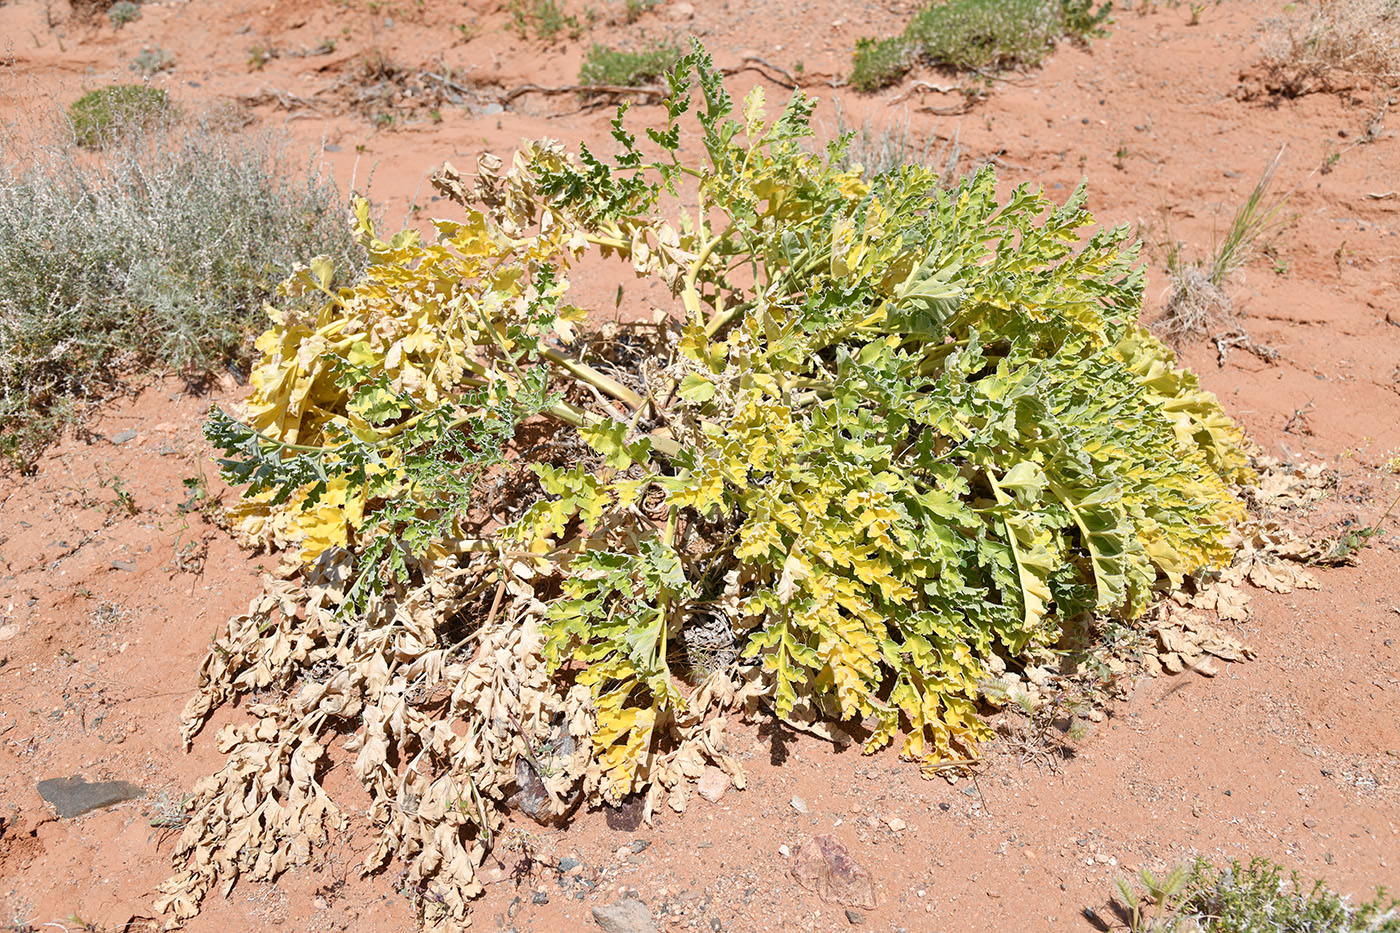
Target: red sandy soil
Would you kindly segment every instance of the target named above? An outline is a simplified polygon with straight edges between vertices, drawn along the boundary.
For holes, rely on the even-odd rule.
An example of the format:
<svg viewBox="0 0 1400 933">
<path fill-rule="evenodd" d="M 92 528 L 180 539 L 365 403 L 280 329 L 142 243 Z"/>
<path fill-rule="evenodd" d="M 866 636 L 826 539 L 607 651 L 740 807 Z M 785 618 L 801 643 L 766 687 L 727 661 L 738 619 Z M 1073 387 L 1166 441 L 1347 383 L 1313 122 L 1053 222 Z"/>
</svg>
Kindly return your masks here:
<svg viewBox="0 0 1400 933">
<path fill-rule="evenodd" d="M 994 748 L 976 782 L 926 782 L 890 751 L 869 758 L 766 725 L 739 730 L 751 786 L 632 830 L 609 829 L 602 811 L 586 812 L 561 831 L 519 820 L 475 915 L 478 927 L 540 931 L 589 928 L 589 908 L 635 891 L 666 929 L 829 930 L 850 924 L 844 910 L 795 885 L 788 856 L 810 835 L 831 832 L 874 877 L 877 907 L 861 914 L 870 930 L 1090 930 L 1082 908 L 1105 910 L 1113 875 L 1202 855 L 1216 860 L 1268 855 L 1355 896 L 1400 883 L 1400 561 L 1394 532 L 1372 540 L 1355 566 L 1319 571 L 1320 591 L 1255 595 L 1255 618 L 1234 630 L 1258 655 L 1213 677 L 1143 678 L 1056 768 Z M 1276 101 L 1238 93 L 1254 59 L 1265 5 L 1225 0 L 1193 28 L 1184 9 L 1118 13 L 1110 35 L 1087 48 L 1061 47 L 1043 69 L 996 84 L 989 99 L 961 117 L 934 116 L 904 94 L 913 82 L 870 97 L 822 86 L 819 119 L 834 127 L 830 98 L 839 94 L 848 113 L 960 140 L 965 167 L 995 158 L 1004 183 L 1039 182 L 1061 198 L 1085 175 L 1099 220 L 1134 225 L 1149 245 L 1149 315 L 1161 309 L 1167 234 L 1205 255 L 1274 153 L 1287 147 L 1275 183 L 1296 219 L 1276 240 L 1278 265 L 1260 258 L 1228 286 L 1242 327 L 1277 360 L 1201 341 L 1183 354 L 1264 449 L 1283 458 L 1325 462 L 1344 476 L 1327 518 L 1375 521 L 1395 484 L 1381 469 L 1400 444 L 1400 150 L 1390 129 L 1364 143 L 1366 124 L 1385 101 L 1367 92 Z M 33 476 L 0 479 L 0 924 L 87 921 L 106 931 L 150 914 L 155 885 L 169 874 L 171 840 L 150 822 L 220 761 L 207 727 L 187 755 L 175 725 L 214 627 L 248 602 L 274 558 L 245 554 L 197 511 L 183 512 L 187 477 L 204 476 L 222 496 L 198 428 L 209 402 L 235 398 L 236 385 L 199 398 L 175 381 L 161 381 L 107 407 L 42 458 Z M 581 107 L 576 97 L 524 95 L 502 111 L 494 101 L 520 83 L 571 84 L 587 44 L 686 31 L 702 37 L 723 67 L 751 55 L 810 76 L 842 74 L 857 35 L 893 32 L 914 7 L 901 3 L 774 2 L 662 4 L 627 26 L 612 3 L 583 35 L 551 46 L 513 34 L 504 5 L 212 0 L 144 4 L 142 18 L 120 30 L 25 0 L 0 7 L 0 119 L 40 119 L 89 88 L 133 78 L 127 62 L 145 45 L 173 52 L 176 67 L 152 80 L 191 109 L 242 99 L 251 127 L 285 127 L 297 147 L 316 146 L 343 185 L 365 183 L 390 222 L 428 201 L 424 175 L 446 158 L 464 166 L 534 135 L 605 144 L 609 108 Z M 242 884 L 210 899 L 190 930 L 411 930 L 411 902 L 396 889 L 396 870 L 360 879 L 364 842 L 351 832 L 275 884 Z M 471 107 L 439 106 L 440 123 L 408 99 L 383 128 L 351 107 L 359 61 L 373 52 L 411 69 L 428 68 L 470 91 Z M 147 797 L 76 819 L 59 821 L 35 791 L 38 780 L 75 774 L 142 784 Z M 247 64 L 254 44 L 283 51 L 258 71 Z M 332 54 L 294 58 L 327 37 L 337 40 Z M 749 70 L 730 78 L 735 91 L 765 79 Z M 565 856 L 582 862 L 566 879 L 550 868 Z"/>
</svg>

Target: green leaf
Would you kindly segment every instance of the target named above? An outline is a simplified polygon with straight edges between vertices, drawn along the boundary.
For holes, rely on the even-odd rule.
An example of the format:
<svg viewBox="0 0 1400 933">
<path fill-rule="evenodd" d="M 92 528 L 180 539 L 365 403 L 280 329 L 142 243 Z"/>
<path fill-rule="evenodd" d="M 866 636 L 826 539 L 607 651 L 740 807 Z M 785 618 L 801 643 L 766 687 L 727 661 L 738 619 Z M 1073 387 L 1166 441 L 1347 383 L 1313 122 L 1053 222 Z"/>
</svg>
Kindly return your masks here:
<svg viewBox="0 0 1400 933">
<path fill-rule="evenodd" d="M 651 439 L 644 437 L 630 443 L 625 440 L 630 428 L 627 424 L 609 419 L 605 419 L 579 429 L 580 436 L 597 452 L 602 455 L 606 464 L 620 471 L 625 471 L 634 463 L 645 463 L 649 460 L 652 447 Z"/>
<path fill-rule="evenodd" d="M 686 375 L 682 380 L 678 389 L 678 395 L 683 399 L 692 403 L 701 404 L 712 399 L 716 393 L 716 388 L 713 382 L 695 373 Z"/>
</svg>

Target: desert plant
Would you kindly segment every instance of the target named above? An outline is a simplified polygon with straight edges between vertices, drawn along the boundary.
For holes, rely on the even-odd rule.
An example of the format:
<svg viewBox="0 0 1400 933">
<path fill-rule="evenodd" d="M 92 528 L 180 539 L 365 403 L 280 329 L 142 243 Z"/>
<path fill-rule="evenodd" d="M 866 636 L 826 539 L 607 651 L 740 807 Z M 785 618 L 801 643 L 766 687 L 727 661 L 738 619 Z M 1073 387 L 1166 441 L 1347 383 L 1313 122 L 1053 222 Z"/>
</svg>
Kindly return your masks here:
<svg viewBox="0 0 1400 933">
<path fill-rule="evenodd" d="M 259 44 L 249 47 L 247 64 L 250 69 L 259 71 L 263 70 L 267 63 L 278 56 L 277 49 Z"/>
<path fill-rule="evenodd" d="M 707 761 L 744 780 L 722 730 L 725 711 L 763 702 L 789 722 L 866 721 L 869 752 L 894 742 L 929 775 L 966 764 L 989 731 L 975 704 L 989 660 L 1056 643 L 1064 620 L 1095 612 L 1136 619 L 1160 589 L 1229 560 L 1228 527 L 1244 513 L 1229 484 L 1249 477 L 1237 427 L 1136 321 L 1143 282 L 1124 228 L 1092 232 L 1083 189 L 1058 206 L 1027 185 L 999 200 L 990 167 L 945 191 L 936 171 L 914 165 L 864 182 L 836 143 L 816 155 L 806 147 L 814 101 L 799 91 L 771 122 L 759 88 L 737 108 L 698 44 L 666 77 L 665 124 L 646 128 L 648 157 L 619 111 L 613 160 L 546 142 L 526 144 L 509 169 L 485 157 L 471 180 L 446 166 L 433 183 L 463 211 L 425 244 L 413 230 L 381 240 L 359 203 L 356 226 L 372 264 L 354 287 L 334 287 L 334 262 L 316 258 L 283 286 L 285 298 L 318 297 L 315 312 L 275 311 L 239 417 L 215 409 L 206 431 L 228 480 L 247 489 L 231 520 L 246 538 L 289 549 L 304 568 L 301 580 L 278 580 L 216 638 L 184 721 L 187 742 L 218 704 L 257 688 L 254 720 L 221 733 L 227 765 L 198 787 L 161 907 L 187 917 L 217 879 L 272 878 L 343 822 L 315 775 L 332 733 L 356 731 L 354 770 L 372 798 L 373 870 L 398 853 L 430 922 L 461 921 L 507 797 L 542 820 L 564 814 L 582 798 L 685 806 L 687 783 Z M 590 341 L 587 311 L 570 303 L 569 270 L 588 256 L 619 258 L 628 272 L 670 287 L 674 316 L 612 336 L 593 364 L 572 349 Z"/>
<path fill-rule="evenodd" d="M 583 26 L 578 17 L 567 13 L 562 0 L 511 0 L 508 8 L 514 28 L 523 37 L 533 34 L 546 42 L 553 42 L 566 35 L 573 39 L 582 34 Z"/>
<path fill-rule="evenodd" d="M 1169 252 L 1168 273 L 1172 283 L 1172 293 L 1160 325 L 1164 334 L 1173 340 L 1206 334 L 1215 320 L 1230 310 L 1230 302 L 1223 288 L 1229 276 L 1256 257 L 1269 237 L 1277 233 L 1287 222 L 1282 210 L 1291 192 L 1270 198 L 1269 189 L 1284 152 L 1281 148 L 1235 213 L 1224 235 L 1217 243 L 1208 262 L 1186 263 L 1175 248 Z"/>
<path fill-rule="evenodd" d="M 147 77 L 151 77 L 161 72 L 173 69 L 175 65 L 174 55 L 160 47 L 153 49 L 146 47 L 141 50 L 133 60 L 130 67 L 134 70 Z"/>
<path fill-rule="evenodd" d="M 1246 865 L 1236 861 L 1221 869 L 1202 859 L 1180 865 L 1160 882 L 1145 868 L 1141 880 L 1147 896 L 1141 895 L 1124 878 L 1115 879 L 1121 912 L 1132 933 L 1325 933 L 1400 933 L 1400 902 L 1390 898 L 1382 888 L 1369 900 L 1354 904 L 1317 880 L 1308 886 L 1295 871 L 1286 877 L 1280 864 L 1258 857 Z"/>
<path fill-rule="evenodd" d="M 1400 5 L 1393 0 L 1318 0 L 1303 9 L 1304 15 L 1287 15 L 1270 20 L 1265 27 L 1261 63 L 1267 85 L 1275 92 L 1289 96 L 1354 87 L 1359 82 L 1391 87 L 1400 86 Z"/>
<path fill-rule="evenodd" d="M 97 148 L 119 139 L 132 132 L 144 132 L 171 119 L 174 115 L 167 93 L 163 90 L 143 85 L 110 85 L 89 92 L 78 99 L 69 107 L 68 118 L 75 142 L 85 148 Z"/>
<path fill-rule="evenodd" d="M 638 50 L 621 50 L 594 43 L 590 48 L 580 69 L 579 83 L 583 85 L 633 87 L 653 83 L 674 66 L 683 54 L 680 47 L 671 42 L 657 39 L 647 42 Z"/>
<path fill-rule="evenodd" d="M 119 0 L 108 9 L 108 15 L 114 29 L 121 29 L 124 25 L 137 20 L 141 17 L 141 11 L 139 5 L 129 0 Z"/>
<path fill-rule="evenodd" d="M 296 257 L 324 249 L 337 256 L 350 276 L 362 255 L 343 227 L 335 186 L 311 164 L 298 174 L 283 146 L 269 137 L 231 135 L 199 120 L 181 126 L 149 125 L 144 109 L 120 123 L 121 108 L 103 106 L 92 137 L 110 140 L 97 160 L 85 157 L 69 144 L 44 145 L 9 128 L 3 146 L 25 157 L 0 165 L 0 432 L 7 455 L 25 465 L 82 401 L 104 398 L 135 368 L 176 368 L 195 374 L 219 369 L 242 356 L 250 324 Z"/>
<path fill-rule="evenodd" d="M 1160 881 L 1149 868 L 1143 867 L 1139 872 L 1139 879 L 1144 891 L 1139 892 L 1131 882 L 1120 876 L 1115 878 L 1115 886 L 1123 907 L 1130 933 L 1167 933 L 1166 924 L 1170 921 L 1185 894 L 1188 882 L 1191 878 L 1191 865 L 1181 863 Z"/>
<path fill-rule="evenodd" d="M 896 82 L 918 62 L 960 70 L 982 70 L 1037 65 L 1059 39 L 1087 40 L 1103 33 L 1111 6 L 1106 2 L 1096 10 L 1090 0 L 948 0 L 931 4 L 920 11 L 897 38 L 858 40 L 849 82 L 859 90 L 872 90 Z"/>
<path fill-rule="evenodd" d="M 860 165 L 863 176 L 867 180 L 899 170 L 912 164 L 938 169 L 940 185 L 949 187 L 956 179 L 962 152 L 956 132 L 953 140 L 940 146 L 933 133 L 927 134 L 921 142 L 914 137 L 908 113 L 894 123 L 877 125 L 867 118 L 858 125 L 849 123 L 838 98 L 834 103 L 836 122 L 836 135 L 847 139 L 844 151 L 844 167 Z"/>
</svg>

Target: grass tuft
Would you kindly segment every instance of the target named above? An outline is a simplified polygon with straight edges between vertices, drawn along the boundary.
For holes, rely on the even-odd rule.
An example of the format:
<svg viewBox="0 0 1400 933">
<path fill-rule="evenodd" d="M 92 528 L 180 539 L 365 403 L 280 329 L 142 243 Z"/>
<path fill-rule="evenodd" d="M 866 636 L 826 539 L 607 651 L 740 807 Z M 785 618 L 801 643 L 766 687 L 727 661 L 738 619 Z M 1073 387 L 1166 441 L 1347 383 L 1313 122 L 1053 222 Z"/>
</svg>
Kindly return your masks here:
<svg viewBox="0 0 1400 933">
<path fill-rule="evenodd" d="M 94 160 L 74 144 L 43 144 L 8 127 L 0 128 L 0 148 L 24 155 L 0 164 L 0 454 L 19 467 L 27 466 L 58 429 L 81 413 L 84 403 L 108 397 L 129 373 L 145 369 L 180 370 L 197 377 L 242 358 L 250 331 L 262 322 L 261 308 L 296 260 L 327 253 L 348 276 L 359 270 L 364 256 L 343 222 L 344 198 L 312 163 L 298 171 L 273 138 L 234 135 L 207 124 L 151 127 L 136 119 L 130 125 L 107 127 L 100 156 Z"/>
<path fill-rule="evenodd" d="M 898 81 L 919 62 L 966 71 L 1022 67 L 1038 64 L 1058 40 L 1066 38 L 1084 41 L 1103 33 L 1111 5 L 1106 2 L 1095 11 L 1091 0 L 949 0 L 929 5 L 918 12 L 900 36 L 878 40 L 868 38 L 857 41 L 850 82 L 857 90 L 873 91 Z"/>
<path fill-rule="evenodd" d="M 1270 199 L 1267 193 L 1283 154 L 1281 149 L 1262 174 L 1244 203 L 1238 208 L 1225 235 L 1218 243 L 1208 264 L 1183 262 L 1174 248 L 1168 254 L 1168 270 L 1172 283 L 1172 293 L 1159 326 L 1163 336 L 1175 341 L 1207 334 L 1213 324 L 1230 311 L 1230 301 L 1222 288 L 1230 275 L 1259 255 L 1265 242 L 1286 224 L 1282 209 L 1290 194 Z"/>
<path fill-rule="evenodd" d="M 533 32 L 536 37 L 548 43 L 553 43 L 562 37 L 579 38 L 585 27 L 578 17 L 567 13 L 561 0 L 512 0 L 508 6 L 514 29 L 523 39 Z"/>
</svg>

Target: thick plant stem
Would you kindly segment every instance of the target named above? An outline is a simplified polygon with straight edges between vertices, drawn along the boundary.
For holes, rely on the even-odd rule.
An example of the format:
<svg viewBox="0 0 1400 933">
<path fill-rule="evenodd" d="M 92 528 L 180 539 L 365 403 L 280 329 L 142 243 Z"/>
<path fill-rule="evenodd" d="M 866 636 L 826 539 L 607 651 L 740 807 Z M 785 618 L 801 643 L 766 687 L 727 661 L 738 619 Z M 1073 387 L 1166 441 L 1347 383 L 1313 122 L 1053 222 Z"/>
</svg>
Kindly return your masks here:
<svg viewBox="0 0 1400 933">
<path fill-rule="evenodd" d="M 585 364 L 565 356 L 550 348 L 543 348 L 540 353 L 546 360 L 564 370 L 571 376 L 626 404 L 635 411 L 645 403 L 645 399 L 636 392 Z"/>
</svg>

